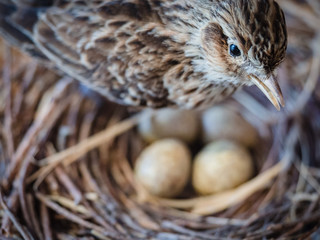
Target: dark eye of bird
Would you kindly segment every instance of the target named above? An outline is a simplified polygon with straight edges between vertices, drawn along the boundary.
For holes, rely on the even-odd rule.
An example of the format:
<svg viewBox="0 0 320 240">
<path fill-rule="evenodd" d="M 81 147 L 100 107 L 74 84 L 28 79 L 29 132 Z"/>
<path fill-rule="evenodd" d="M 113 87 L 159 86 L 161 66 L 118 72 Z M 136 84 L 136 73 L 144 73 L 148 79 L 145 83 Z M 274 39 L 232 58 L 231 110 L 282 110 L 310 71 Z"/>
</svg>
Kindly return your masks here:
<svg viewBox="0 0 320 240">
<path fill-rule="evenodd" d="M 230 52 L 231 56 L 235 57 L 239 57 L 241 54 L 241 52 L 237 46 L 233 44 L 231 44 L 230 47 Z"/>
</svg>

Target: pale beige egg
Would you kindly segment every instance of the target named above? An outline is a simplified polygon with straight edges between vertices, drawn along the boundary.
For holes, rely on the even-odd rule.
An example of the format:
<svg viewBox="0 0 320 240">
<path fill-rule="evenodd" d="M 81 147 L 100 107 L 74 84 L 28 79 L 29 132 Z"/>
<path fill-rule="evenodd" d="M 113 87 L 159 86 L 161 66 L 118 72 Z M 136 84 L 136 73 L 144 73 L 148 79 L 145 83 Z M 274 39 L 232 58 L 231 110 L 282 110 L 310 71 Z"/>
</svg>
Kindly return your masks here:
<svg viewBox="0 0 320 240">
<path fill-rule="evenodd" d="M 203 113 L 202 120 L 202 135 L 204 142 L 208 143 L 217 140 L 223 139 L 235 141 L 246 146 L 251 147 L 257 143 L 258 139 L 258 133 L 256 129 L 239 114 L 225 107 L 218 106 L 207 110 Z"/>
<path fill-rule="evenodd" d="M 163 139 L 155 142 L 143 150 L 143 151 L 138 158 L 134 168 L 136 177 L 145 188 L 152 194 L 161 197 L 174 197 L 181 193 L 188 181 L 190 175 L 191 163 L 191 155 L 186 145 L 180 141 L 172 139 Z"/>
<path fill-rule="evenodd" d="M 242 146 L 230 141 L 217 141 L 208 145 L 200 152 L 196 155 L 193 167 L 192 183 L 194 188 L 199 194 L 206 195 L 220 192 L 234 188 L 250 179 L 253 174 L 254 169 L 251 157 L 248 151 Z"/>
<path fill-rule="evenodd" d="M 155 111 L 147 111 L 143 116 L 138 126 L 139 132 L 144 139 L 148 142 L 153 142 L 153 141 L 165 138 L 175 138 L 185 142 L 190 143 L 194 141 L 197 137 L 200 131 L 200 121 L 195 111 L 189 110 L 174 109 L 168 108 Z"/>
</svg>

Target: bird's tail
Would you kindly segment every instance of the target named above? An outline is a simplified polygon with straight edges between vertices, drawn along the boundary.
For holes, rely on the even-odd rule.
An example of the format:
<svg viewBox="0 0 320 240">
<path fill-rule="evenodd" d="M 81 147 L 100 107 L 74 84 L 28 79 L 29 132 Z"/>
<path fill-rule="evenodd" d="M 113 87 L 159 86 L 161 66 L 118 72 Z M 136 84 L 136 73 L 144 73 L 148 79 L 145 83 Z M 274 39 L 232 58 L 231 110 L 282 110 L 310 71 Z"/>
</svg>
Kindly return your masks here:
<svg viewBox="0 0 320 240">
<path fill-rule="evenodd" d="M 31 0 L 0 0 L 0 34 L 9 44 L 14 45 L 34 56 L 42 58 L 45 58 L 37 48 L 34 44 L 32 35 L 34 25 L 37 23 L 39 14 L 44 11 L 45 7 L 33 5 Z M 36 1 L 39 2 L 44 2 L 42 1 Z"/>
</svg>

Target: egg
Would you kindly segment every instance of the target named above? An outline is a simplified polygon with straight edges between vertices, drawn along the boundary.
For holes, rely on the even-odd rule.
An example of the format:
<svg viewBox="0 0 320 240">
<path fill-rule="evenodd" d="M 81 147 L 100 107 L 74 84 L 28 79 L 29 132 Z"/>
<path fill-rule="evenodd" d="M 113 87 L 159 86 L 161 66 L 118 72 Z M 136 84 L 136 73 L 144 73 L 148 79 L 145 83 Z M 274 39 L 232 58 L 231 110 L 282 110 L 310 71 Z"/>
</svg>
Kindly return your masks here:
<svg viewBox="0 0 320 240">
<path fill-rule="evenodd" d="M 258 139 L 258 134 L 257 130 L 240 115 L 230 109 L 221 106 L 217 106 L 207 110 L 203 113 L 202 118 L 202 135 L 204 142 L 208 143 L 213 141 L 222 139 L 235 141 L 246 146 L 251 147 L 257 143 Z"/>
<path fill-rule="evenodd" d="M 240 145 L 236 143 L 228 141 L 217 141 L 208 145 L 200 152 L 196 155 L 193 167 L 192 184 L 194 188 L 199 194 L 206 195 L 220 192 L 234 188 L 250 179 L 253 174 L 254 169 L 252 159 L 248 151 Z"/>
<path fill-rule="evenodd" d="M 186 145 L 180 141 L 172 139 L 164 139 L 155 142 L 143 150 L 136 162 L 134 171 L 137 179 L 148 192 L 156 196 L 163 197 L 174 197 L 180 194 L 183 190 L 189 179 L 191 168 L 191 155 Z"/>
<path fill-rule="evenodd" d="M 148 142 L 152 142 L 160 139 L 169 138 L 175 138 L 185 142 L 190 143 L 194 141 L 197 137 L 200 130 L 200 126 L 199 119 L 195 111 L 189 110 L 182 110 L 176 109 L 166 108 L 161 110 L 153 111 L 147 111 L 143 116 L 138 126 L 139 132 L 143 139 Z"/>
</svg>

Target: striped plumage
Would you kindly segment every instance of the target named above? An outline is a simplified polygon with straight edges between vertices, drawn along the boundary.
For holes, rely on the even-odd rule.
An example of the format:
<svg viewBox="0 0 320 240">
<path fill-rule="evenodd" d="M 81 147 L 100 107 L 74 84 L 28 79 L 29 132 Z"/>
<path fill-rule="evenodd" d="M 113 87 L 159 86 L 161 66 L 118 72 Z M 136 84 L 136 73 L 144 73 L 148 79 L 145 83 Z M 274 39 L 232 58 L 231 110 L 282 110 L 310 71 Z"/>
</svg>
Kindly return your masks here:
<svg viewBox="0 0 320 240">
<path fill-rule="evenodd" d="M 159 107 L 177 105 L 181 107 L 191 108 L 207 105 L 221 100 L 243 85 L 257 84 L 276 106 L 283 102 L 280 90 L 273 76 L 273 71 L 284 58 L 287 40 L 284 16 L 278 4 L 272 0 L 102 0 L 73 0 L 69 1 L 57 0 L 36 1 L 32 0 L 0 0 L 0 30 L 3 36 L 29 53 L 52 63 L 65 73 L 84 83 L 112 100 L 125 105 Z M 233 43 L 240 51 L 242 56 L 232 56 L 229 48 Z"/>
</svg>

